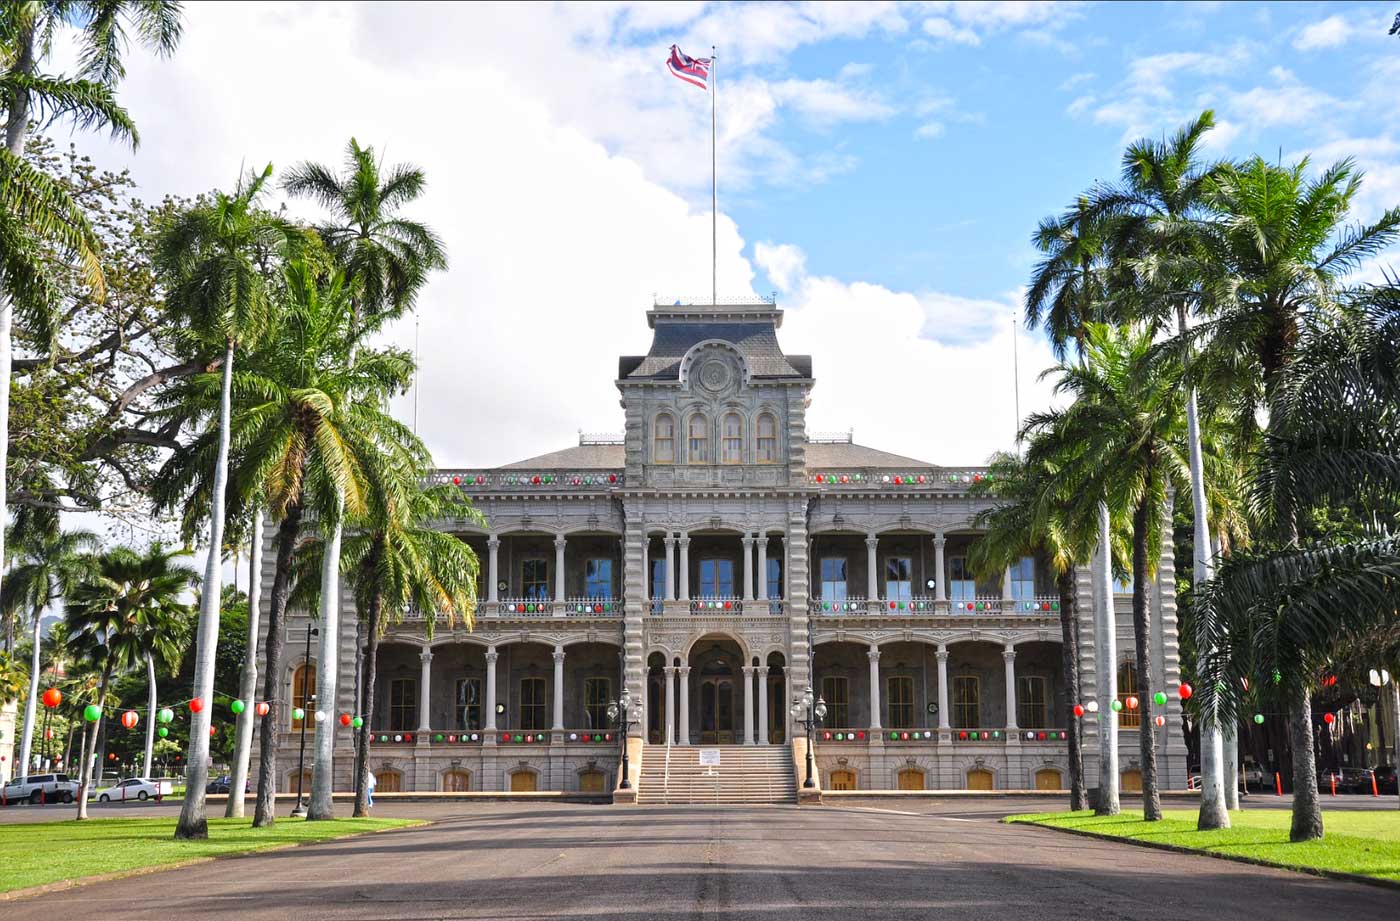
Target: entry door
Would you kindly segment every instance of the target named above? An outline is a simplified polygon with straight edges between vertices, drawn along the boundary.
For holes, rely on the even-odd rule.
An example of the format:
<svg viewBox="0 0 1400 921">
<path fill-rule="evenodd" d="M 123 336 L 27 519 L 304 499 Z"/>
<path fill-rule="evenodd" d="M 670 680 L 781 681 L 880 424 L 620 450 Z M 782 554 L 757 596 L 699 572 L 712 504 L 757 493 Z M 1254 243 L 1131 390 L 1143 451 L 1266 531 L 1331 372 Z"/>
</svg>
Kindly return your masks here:
<svg viewBox="0 0 1400 921">
<path fill-rule="evenodd" d="M 730 744 L 734 743 L 733 684 L 730 679 L 708 679 L 701 682 L 700 688 L 701 704 L 701 744 Z"/>
<path fill-rule="evenodd" d="M 782 744 L 785 740 L 785 731 L 787 715 L 785 708 L 785 680 L 783 675 L 772 675 L 768 677 L 769 687 L 768 694 L 769 716 L 769 744 Z"/>
</svg>

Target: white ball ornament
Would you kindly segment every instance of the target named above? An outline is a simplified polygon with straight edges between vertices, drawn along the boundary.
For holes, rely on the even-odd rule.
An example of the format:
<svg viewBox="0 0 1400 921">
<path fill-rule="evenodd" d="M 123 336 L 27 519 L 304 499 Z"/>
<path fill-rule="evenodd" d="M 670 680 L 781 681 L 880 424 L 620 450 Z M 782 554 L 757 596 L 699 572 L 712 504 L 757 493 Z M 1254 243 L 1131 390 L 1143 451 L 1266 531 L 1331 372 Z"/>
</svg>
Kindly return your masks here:
<svg viewBox="0 0 1400 921">
<path fill-rule="evenodd" d="M 315 721 L 318 723 L 324 722 L 327 717 L 326 712 L 322 710 L 317 710 L 314 715 L 315 717 Z"/>
<path fill-rule="evenodd" d="M 1086 706 L 1087 710 L 1092 713 L 1097 713 L 1099 710 L 1099 703 L 1095 700 L 1091 700 Z"/>
</svg>

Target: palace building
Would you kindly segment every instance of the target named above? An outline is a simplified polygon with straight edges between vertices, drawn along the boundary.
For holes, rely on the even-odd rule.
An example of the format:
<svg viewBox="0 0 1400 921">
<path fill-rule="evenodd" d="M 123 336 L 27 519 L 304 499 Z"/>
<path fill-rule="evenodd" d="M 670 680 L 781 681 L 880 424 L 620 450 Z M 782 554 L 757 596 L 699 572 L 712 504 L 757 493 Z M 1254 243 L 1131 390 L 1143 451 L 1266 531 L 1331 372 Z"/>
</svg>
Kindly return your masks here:
<svg viewBox="0 0 1400 921">
<path fill-rule="evenodd" d="M 783 312 L 769 299 L 728 304 L 656 305 L 645 315 L 654 335 L 647 355 L 620 357 L 617 375 L 625 432 L 496 468 L 439 470 L 435 478 L 461 487 L 487 522 L 441 521 L 475 550 L 483 572 L 474 630 L 438 625 L 431 637 L 415 614 L 389 629 L 379 652 L 371 763 L 380 791 L 551 791 L 607 795 L 619 784 L 621 734 L 608 712 L 625 687 L 633 701 L 629 765 L 639 801 L 791 800 L 804 775 L 804 730 L 793 704 L 809 686 L 826 704 L 826 717 L 813 731 L 816 778 L 824 790 L 1057 789 L 1067 786 L 1067 727 L 1075 701 L 1065 699 L 1059 598 L 1046 561 L 1027 557 L 996 577 L 978 577 L 967 564 L 976 514 L 989 500 L 969 494 L 984 472 L 975 466 L 920 460 L 807 431 L 806 413 L 816 382 L 811 356 L 787 355 L 778 343 Z M 1168 544 L 1150 595 L 1154 616 L 1152 662 L 1135 663 L 1129 594 L 1114 595 L 1117 655 L 1103 664 L 1095 644 L 1093 570 L 1086 564 L 1075 571 L 1081 701 L 1095 699 L 1104 667 L 1116 669 L 1120 699 L 1133 696 L 1139 667 L 1150 668 L 1154 689 L 1174 689 L 1179 682 L 1173 568 Z M 1117 718 L 1123 790 L 1140 783 L 1138 731 L 1159 732 L 1159 770 L 1164 788 L 1186 786 L 1180 702 L 1171 694 L 1164 727 L 1138 726 L 1139 710 L 1083 718 L 1086 782 L 1097 786 L 1100 725 Z M 312 710 L 301 691 L 316 662 L 302 661 L 307 615 L 289 612 L 283 699 Z M 354 599 L 343 589 L 339 695 L 333 714 L 356 712 Z M 295 790 L 300 722 L 289 721 L 278 735 L 282 789 Z M 335 788 L 352 788 L 352 732 L 337 728 Z M 936 401 L 929 400 L 926 423 L 937 427 Z M 269 585 L 273 553 L 264 553 Z"/>
</svg>

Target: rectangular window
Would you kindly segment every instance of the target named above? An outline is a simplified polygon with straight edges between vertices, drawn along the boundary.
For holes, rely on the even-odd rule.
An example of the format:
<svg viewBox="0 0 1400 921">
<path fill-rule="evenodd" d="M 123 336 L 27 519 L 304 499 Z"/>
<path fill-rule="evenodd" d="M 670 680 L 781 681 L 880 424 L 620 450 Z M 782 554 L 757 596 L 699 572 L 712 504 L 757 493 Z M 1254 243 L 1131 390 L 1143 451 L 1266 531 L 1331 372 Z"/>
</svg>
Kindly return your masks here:
<svg viewBox="0 0 1400 921">
<path fill-rule="evenodd" d="M 390 711 L 389 730 L 394 731 L 411 731 L 417 728 L 418 723 L 416 686 L 417 680 L 409 677 L 390 680 Z"/>
<path fill-rule="evenodd" d="M 666 561 L 663 557 L 651 559 L 651 581 L 649 597 L 655 601 L 664 600 L 666 591 Z"/>
<path fill-rule="evenodd" d="M 700 561 L 699 573 L 700 577 L 699 597 L 734 597 L 734 562 L 728 559 L 706 559 Z"/>
<path fill-rule="evenodd" d="M 774 463 L 777 459 L 777 433 L 776 420 L 772 415 L 765 413 L 759 417 L 757 425 L 756 452 L 756 458 L 759 463 Z"/>
<path fill-rule="evenodd" d="M 528 730 L 539 730 L 548 728 L 548 720 L 546 698 L 546 680 L 541 677 L 528 677 L 522 679 L 520 685 L 520 703 L 521 729 Z"/>
<path fill-rule="evenodd" d="M 954 728 L 980 728 L 980 678 L 974 675 L 963 675 L 954 677 L 953 724 Z"/>
<path fill-rule="evenodd" d="M 1136 729 L 1141 727 L 1141 706 L 1137 709 L 1129 709 L 1126 704 L 1128 697 L 1137 695 L 1139 687 L 1136 664 L 1132 662 L 1126 662 L 1119 668 L 1117 686 L 1117 699 L 1123 703 L 1123 709 L 1118 713 L 1120 729 Z"/>
<path fill-rule="evenodd" d="M 909 676 L 892 676 L 887 679 L 886 687 L 888 724 L 891 728 L 912 728 L 914 724 L 914 685 L 913 678 Z"/>
<path fill-rule="evenodd" d="M 606 677 L 585 678 L 584 691 L 584 705 L 585 729 L 607 729 L 607 707 L 611 693 L 611 680 Z"/>
<path fill-rule="evenodd" d="M 725 416 L 722 422 L 722 437 L 721 444 L 722 462 L 729 464 L 736 464 L 742 462 L 743 430 L 743 422 L 738 414 L 731 413 Z"/>
<path fill-rule="evenodd" d="M 820 598 L 824 601 L 837 602 L 846 600 L 847 594 L 847 560 L 843 557 L 823 557 L 820 562 L 821 590 Z"/>
<path fill-rule="evenodd" d="M 783 585 L 782 562 L 781 558 L 768 558 L 766 578 L 767 582 L 767 597 L 774 600 L 783 598 Z"/>
<path fill-rule="evenodd" d="M 1034 598 L 1036 594 L 1035 573 L 1035 561 L 1033 557 L 1026 556 L 1019 559 L 1010 567 L 1011 590 L 1013 599 L 1019 601 L 1028 601 Z"/>
<path fill-rule="evenodd" d="M 456 681 L 454 724 L 459 729 L 480 730 L 482 725 L 482 680 L 478 678 L 463 678 Z"/>
<path fill-rule="evenodd" d="M 1047 707 L 1047 679 L 1041 676 L 1019 676 L 1018 680 L 1017 721 L 1021 728 L 1043 728 L 1049 726 Z"/>
<path fill-rule="evenodd" d="M 708 422 L 704 416 L 696 415 L 689 419 L 688 462 L 694 464 L 703 464 L 708 462 Z"/>
<path fill-rule="evenodd" d="M 912 597 L 912 561 L 910 557 L 887 557 L 885 561 L 885 600 L 902 601 L 908 602 Z"/>
<path fill-rule="evenodd" d="M 969 567 L 965 556 L 954 556 L 949 558 L 949 601 L 974 601 L 977 591 L 976 580 Z"/>
<path fill-rule="evenodd" d="M 595 558 L 586 560 L 585 565 L 585 597 L 592 599 L 610 599 L 612 595 L 612 573 L 613 561 L 608 558 Z"/>
<path fill-rule="evenodd" d="M 831 728 L 850 728 L 848 678 L 841 676 L 823 676 L 821 683 L 821 696 L 827 704 L 827 715 L 823 724 Z"/>
<path fill-rule="evenodd" d="M 672 464 L 675 458 L 674 449 L 675 424 L 673 418 L 669 415 L 661 415 L 656 422 L 653 462 L 660 464 Z"/>
<path fill-rule="evenodd" d="M 522 596 L 529 599 L 547 599 L 551 597 L 549 578 L 549 565 L 546 559 L 524 559 L 522 563 Z"/>
</svg>

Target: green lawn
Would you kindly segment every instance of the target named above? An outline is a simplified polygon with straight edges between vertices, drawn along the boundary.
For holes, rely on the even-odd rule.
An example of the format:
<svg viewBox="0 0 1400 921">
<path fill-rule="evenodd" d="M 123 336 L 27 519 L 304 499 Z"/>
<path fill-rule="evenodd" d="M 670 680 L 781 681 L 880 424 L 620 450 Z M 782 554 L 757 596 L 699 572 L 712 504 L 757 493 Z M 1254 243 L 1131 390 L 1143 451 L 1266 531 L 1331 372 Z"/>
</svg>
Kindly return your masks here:
<svg viewBox="0 0 1400 921">
<path fill-rule="evenodd" d="M 1282 809 L 1232 811 L 1232 829 L 1217 831 L 1196 831 L 1196 810 L 1167 809 L 1162 822 L 1144 823 L 1140 813 L 1126 810 L 1120 816 L 1098 817 L 1089 812 L 1028 814 L 1007 817 L 1005 821 L 1081 830 L 1114 837 L 1186 847 L 1206 853 L 1244 857 L 1287 868 L 1323 870 L 1356 874 L 1400 882 L 1400 811 L 1355 812 L 1347 811 L 1324 812 L 1325 839 L 1296 844 L 1289 842 L 1290 812 Z"/>
<path fill-rule="evenodd" d="M 344 819 L 316 822 L 279 818 L 271 829 L 252 829 L 250 819 L 209 819 L 209 838 L 204 841 L 177 841 L 172 838 L 175 818 L 139 818 L 0 825 L 0 892 L 67 880 L 215 856 L 249 852 L 403 826 L 424 824 L 418 821 L 395 819 Z"/>
</svg>

